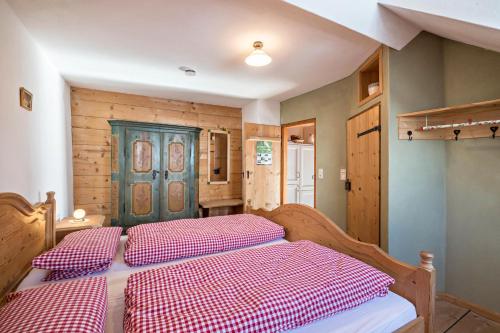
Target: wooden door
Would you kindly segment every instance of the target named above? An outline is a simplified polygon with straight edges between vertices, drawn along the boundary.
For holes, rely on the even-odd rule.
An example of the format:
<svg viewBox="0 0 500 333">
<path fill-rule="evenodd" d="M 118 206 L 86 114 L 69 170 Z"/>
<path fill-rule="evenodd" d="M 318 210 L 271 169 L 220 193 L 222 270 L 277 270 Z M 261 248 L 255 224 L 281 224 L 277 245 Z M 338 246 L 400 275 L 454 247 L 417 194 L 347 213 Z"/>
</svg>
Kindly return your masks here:
<svg viewBox="0 0 500 333">
<path fill-rule="evenodd" d="M 347 195 L 347 233 L 352 237 L 358 240 L 379 245 L 380 241 L 380 107 L 378 105 L 348 120 L 347 125 L 347 176 L 350 183 L 350 189 Z"/>
<path fill-rule="evenodd" d="M 194 191 L 194 188 L 190 188 L 191 181 L 190 180 L 189 164 L 195 162 L 190 160 L 191 152 L 190 135 L 181 133 L 163 133 L 163 146 L 162 150 L 163 154 L 162 158 L 163 164 L 162 168 L 163 172 L 162 178 L 161 201 L 161 220 L 170 220 L 191 217 L 191 207 L 192 203 L 189 198 L 189 191 Z"/>
<path fill-rule="evenodd" d="M 268 165 L 257 165 L 257 154 L 256 145 L 257 141 L 254 139 L 248 139 L 245 144 L 245 209 L 260 209 L 271 210 L 280 206 L 280 171 L 281 145 L 280 141 L 272 141 L 272 164 Z"/>
<path fill-rule="evenodd" d="M 157 221 L 160 215 L 159 193 L 161 178 L 160 169 L 160 144 L 161 138 L 160 133 L 155 132 L 127 129 L 125 133 L 125 182 L 124 221 L 126 227 L 135 225 L 139 223 Z"/>
</svg>

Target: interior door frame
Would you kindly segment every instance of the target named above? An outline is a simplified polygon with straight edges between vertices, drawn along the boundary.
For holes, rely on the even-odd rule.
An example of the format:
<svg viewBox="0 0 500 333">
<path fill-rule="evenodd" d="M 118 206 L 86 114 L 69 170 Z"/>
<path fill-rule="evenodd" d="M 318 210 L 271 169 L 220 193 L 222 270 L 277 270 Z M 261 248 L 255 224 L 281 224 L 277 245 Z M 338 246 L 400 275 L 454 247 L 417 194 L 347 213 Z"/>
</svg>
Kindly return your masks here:
<svg viewBox="0 0 500 333">
<path fill-rule="evenodd" d="M 378 246 L 381 247 L 382 245 L 382 227 L 381 229 L 382 221 L 382 159 L 382 106 L 381 102 L 377 102 L 364 108 L 361 112 L 359 112 L 352 116 L 347 119 L 345 124 L 346 134 L 346 147 L 345 145 L 346 153 L 346 175 L 350 174 L 349 173 L 348 142 L 347 132 L 348 126 L 348 121 L 369 111 L 374 108 L 378 106 L 379 110 L 379 124 L 380 128 L 379 133 L 379 233 Z M 347 211 L 349 197 L 346 190 L 346 231 L 349 223 L 348 218 L 349 215 Z"/>
<path fill-rule="evenodd" d="M 317 201 L 316 197 L 317 189 L 317 171 L 316 166 L 317 156 L 316 158 L 317 151 L 316 147 L 317 139 L 317 135 L 316 118 L 312 118 L 308 119 L 284 124 L 281 124 L 281 136 L 282 140 L 281 147 L 281 177 L 280 184 L 281 182 L 280 204 L 283 205 L 286 197 L 287 158 L 288 140 L 288 129 L 295 127 L 301 127 L 305 125 L 313 125 L 314 127 L 314 169 L 314 208 L 318 207 L 317 206 Z"/>
</svg>

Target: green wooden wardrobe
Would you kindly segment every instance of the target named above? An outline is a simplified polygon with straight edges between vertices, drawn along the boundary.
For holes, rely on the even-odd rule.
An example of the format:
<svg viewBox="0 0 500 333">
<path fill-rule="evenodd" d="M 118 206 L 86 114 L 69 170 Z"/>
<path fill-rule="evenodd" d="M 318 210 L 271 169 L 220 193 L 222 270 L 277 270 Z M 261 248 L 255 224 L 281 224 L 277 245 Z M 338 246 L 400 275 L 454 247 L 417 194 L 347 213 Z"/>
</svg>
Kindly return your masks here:
<svg viewBox="0 0 500 333">
<path fill-rule="evenodd" d="M 121 226 L 125 229 L 143 223 L 171 220 L 175 219 L 197 217 L 198 213 L 198 153 L 200 128 L 172 125 L 166 125 L 115 120 L 109 120 L 112 130 L 111 170 L 112 174 L 112 217 L 111 222 L 113 226 Z"/>
</svg>

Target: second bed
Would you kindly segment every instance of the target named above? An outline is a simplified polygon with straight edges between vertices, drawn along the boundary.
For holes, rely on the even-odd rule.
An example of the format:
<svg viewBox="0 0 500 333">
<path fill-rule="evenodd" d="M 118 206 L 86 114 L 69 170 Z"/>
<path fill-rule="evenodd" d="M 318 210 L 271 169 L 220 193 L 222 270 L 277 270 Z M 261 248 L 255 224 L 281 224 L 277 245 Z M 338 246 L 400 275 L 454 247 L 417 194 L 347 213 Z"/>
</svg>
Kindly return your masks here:
<svg viewBox="0 0 500 333">
<path fill-rule="evenodd" d="M 404 298 L 390 291 L 386 297 L 377 297 L 352 309 L 337 314 L 333 316 L 293 330 L 288 332 L 303 333 L 363 332 L 372 333 L 381 333 L 394 331 L 416 318 L 416 311 L 414 305 Z M 108 286 L 108 310 L 106 318 L 106 333 L 118 333 L 123 332 L 123 321 L 125 305 L 124 291 L 126 287 L 129 276 L 135 273 L 162 267 L 167 267 L 201 258 L 217 256 L 253 248 L 261 248 L 279 244 L 289 243 L 285 238 L 241 249 L 191 258 L 175 260 L 165 263 L 134 267 L 128 267 L 123 258 L 127 236 L 122 236 L 117 254 L 109 270 L 105 272 L 93 274 L 92 276 L 106 276 Z M 40 282 L 47 274 L 47 270 L 33 269 L 17 288 L 18 291 L 35 287 L 54 282 Z"/>
</svg>

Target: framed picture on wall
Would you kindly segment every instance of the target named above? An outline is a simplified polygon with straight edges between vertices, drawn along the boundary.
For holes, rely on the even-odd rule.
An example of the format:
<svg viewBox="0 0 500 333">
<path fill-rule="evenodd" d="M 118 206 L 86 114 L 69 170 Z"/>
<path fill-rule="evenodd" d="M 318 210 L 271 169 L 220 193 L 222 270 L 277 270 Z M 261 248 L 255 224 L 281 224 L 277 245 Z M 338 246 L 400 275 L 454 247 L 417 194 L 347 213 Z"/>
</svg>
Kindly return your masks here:
<svg viewBox="0 0 500 333">
<path fill-rule="evenodd" d="M 20 106 L 29 111 L 32 111 L 32 101 L 33 97 L 32 93 L 27 90 L 23 87 L 22 87 L 18 90 L 20 90 Z"/>
</svg>

